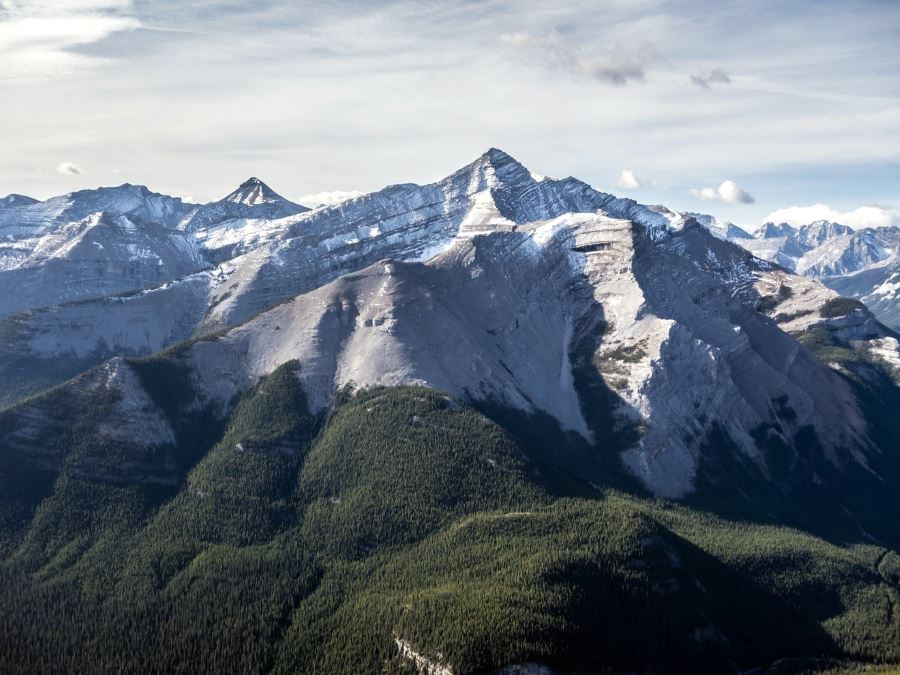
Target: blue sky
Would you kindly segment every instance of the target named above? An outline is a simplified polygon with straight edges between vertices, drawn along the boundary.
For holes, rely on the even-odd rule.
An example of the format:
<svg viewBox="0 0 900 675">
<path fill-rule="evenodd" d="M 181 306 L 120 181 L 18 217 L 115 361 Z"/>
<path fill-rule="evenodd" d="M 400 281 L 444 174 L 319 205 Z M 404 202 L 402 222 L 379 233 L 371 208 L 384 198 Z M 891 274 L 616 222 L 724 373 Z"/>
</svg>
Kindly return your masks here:
<svg viewBox="0 0 900 675">
<path fill-rule="evenodd" d="M 202 201 L 220 198 L 249 175 L 257 175 L 288 198 L 312 200 L 319 193 L 375 190 L 389 183 L 436 180 L 494 146 L 504 149 L 538 173 L 554 176 L 574 175 L 604 190 L 683 210 L 698 210 L 753 227 L 774 212 L 798 220 L 826 214 L 857 224 L 900 224 L 900 2 L 707 2 L 650 0 L 581 1 L 489 0 L 278 2 L 139 0 L 0 0 L 0 194 L 19 192 L 44 197 L 84 187 L 132 182 Z"/>
</svg>

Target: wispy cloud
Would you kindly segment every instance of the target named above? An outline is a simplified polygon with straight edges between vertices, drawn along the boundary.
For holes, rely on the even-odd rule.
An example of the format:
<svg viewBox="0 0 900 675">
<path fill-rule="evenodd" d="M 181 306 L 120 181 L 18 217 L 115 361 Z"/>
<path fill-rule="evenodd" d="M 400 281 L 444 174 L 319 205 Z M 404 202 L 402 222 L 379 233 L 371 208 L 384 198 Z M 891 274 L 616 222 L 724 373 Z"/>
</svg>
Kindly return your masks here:
<svg viewBox="0 0 900 675">
<path fill-rule="evenodd" d="M 732 81 L 729 75 L 719 69 L 715 69 L 702 74 L 695 74 L 690 76 L 690 81 L 694 84 L 705 89 L 710 89 L 712 84 L 728 84 Z"/>
<path fill-rule="evenodd" d="M 545 35 L 534 35 L 526 32 L 501 34 L 501 42 L 510 47 L 521 51 L 541 66 L 617 86 L 622 86 L 633 81 L 641 81 L 645 79 L 647 66 L 652 63 L 661 59 L 659 51 L 651 43 L 645 43 L 635 48 L 618 48 L 605 54 L 593 54 L 577 48 L 559 32 L 553 31 Z"/>
<path fill-rule="evenodd" d="M 849 211 L 840 211 L 822 203 L 809 206 L 792 206 L 776 210 L 768 214 L 762 222 L 788 223 L 795 226 L 799 226 L 821 220 L 835 222 L 855 228 L 900 226 L 900 211 L 886 207 L 874 205 L 862 206 Z"/>
<path fill-rule="evenodd" d="M 492 146 L 503 147 L 536 171 L 553 175 L 571 174 L 595 184 L 615 184 L 623 167 L 632 167 L 645 198 L 688 210 L 693 187 L 717 186 L 726 175 L 773 204 L 719 204 L 722 215 L 755 221 L 781 204 L 894 204 L 900 125 L 900 54 L 893 44 L 900 25 L 900 4 L 887 2 L 831 3 L 826 13 L 814 3 L 783 3 L 762 14 L 744 0 L 712 13 L 697 0 L 559 0 L 550 4 L 539 0 L 374 0 L 370 2 L 185 0 L 0 0 L 0 182 L 19 192 L 46 196 L 72 188 L 73 179 L 52 173 L 60 159 L 75 159 L 90 169 L 92 183 L 118 179 L 102 167 L 118 167 L 129 180 L 188 192 L 210 200 L 249 170 L 311 194 L 349 185 L 368 192 L 394 182 L 436 180 Z M 63 28 L 45 39 L 19 28 L 37 19 Z M 843 166 L 866 174 L 863 180 L 839 180 Z M 819 184 L 812 170 L 833 167 Z M 9 87 L 11 79 L 32 79 L 28 86 Z"/>
<path fill-rule="evenodd" d="M 707 187 L 690 190 L 691 194 L 704 201 L 725 202 L 735 204 L 750 204 L 755 202 L 754 197 L 741 187 L 731 180 L 724 180 L 717 188 Z"/>
<path fill-rule="evenodd" d="M 98 64 L 100 59 L 73 52 L 73 48 L 95 43 L 117 32 L 136 28 L 140 24 L 126 12 L 130 7 L 130 0 L 0 0 L 0 83 L 38 81 L 66 75 L 80 68 Z"/>
<path fill-rule="evenodd" d="M 81 168 L 77 165 L 73 163 L 69 162 L 64 162 L 59 164 L 56 168 L 56 172 L 61 175 L 78 175 L 82 174 Z"/>
</svg>

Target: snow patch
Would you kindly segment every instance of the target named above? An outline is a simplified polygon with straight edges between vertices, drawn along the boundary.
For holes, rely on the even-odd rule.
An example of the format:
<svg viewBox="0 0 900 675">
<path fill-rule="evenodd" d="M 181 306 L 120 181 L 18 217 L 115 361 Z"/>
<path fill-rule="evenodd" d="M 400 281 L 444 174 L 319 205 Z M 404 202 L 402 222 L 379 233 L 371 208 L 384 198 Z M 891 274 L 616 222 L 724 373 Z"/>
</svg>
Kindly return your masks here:
<svg viewBox="0 0 900 675">
<path fill-rule="evenodd" d="M 395 644 L 399 652 L 400 657 L 406 660 L 411 661 L 420 675 L 453 675 L 453 671 L 450 666 L 441 664 L 440 661 L 443 657 L 440 653 L 436 653 L 436 660 L 433 660 L 414 650 L 409 642 L 395 637 Z"/>
</svg>

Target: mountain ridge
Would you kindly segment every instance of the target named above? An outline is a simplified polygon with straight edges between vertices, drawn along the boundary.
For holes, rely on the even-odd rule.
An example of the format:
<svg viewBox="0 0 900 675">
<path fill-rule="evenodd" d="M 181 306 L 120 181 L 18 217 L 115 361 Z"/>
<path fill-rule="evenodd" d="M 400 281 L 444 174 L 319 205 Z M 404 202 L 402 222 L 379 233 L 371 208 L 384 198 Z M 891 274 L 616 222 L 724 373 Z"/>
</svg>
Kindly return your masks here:
<svg viewBox="0 0 900 675">
<path fill-rule="evenodd" d="M 880 320 L 894 330 L 900 330 L 900 294 L 894 281 L 900 277 L 900 228 L 895 226 L 855 229 L 839 223 L 821 220 L 795 227 L 786 223 L 766 223 L 750 236 L 732 229 L 726 232 L 726 227 L 733 228 L 731 224 L 719 224 L 713 216 L 704 216 L 701 220 L 711 231 L 742 246 L 758 257 L 771 261 L 793 272 L 819 280 L 827 286 L 864 302 L 872 308 Z"/>
<path fill-rule="evenodd" d="M 462 397 L 554 417 L 561 426 L 593 441 L 571 373 L 574 348 L 604 324 L 604 341 L 592 344 L 586 356 L 596 364 L 621 432 L 636 424 L 644 428 L 638 444 L 621 450 L 623 462 L 654 492 L 680 498 L 691 493 L 712 419 L 729 419 L 731 440 L 766 470 L 755 429 L 769 424 L 786 444 L 805 427 L 815 430 L 819 453 L 831 463 L 853 461 L 867 466 L 866 424 L 850 389 L 814 359 L 792 338 L 821 329 L 867 354 L 893 368 L 894 340 L 863 307 L 849 306 L 833 318 L 823 313 L 835 295 L 796 280 L 719 238 L 705 236 L 707 229 L 697 219 L 601 193 L 575 178 L 538 180 L 507 153 L 494 149 L 434 185 L 399 185 L 343 203 L 262 223 L 271 238 L 209 271 L 109 305 L 114 332 L 129 305 L 148 308 L 177 292 L 192 303 L 184 316 L 191 321 L 170 334 L 120 351 L 127 355 L 160 348 L 173 339 L 197 337 L 186 364 L 201 399 L 224 414 L 233 396 L 290 359 L 308 363 L 301 380 L 314 411 L 324 409 L 343 386 L 427 385 Z M 471 298 L 507 294 L 505 303 L 462 304 L 439 291 L 443 287 L 463 288 L 474 283 Z M 556 308 L 526 334 L 508 329 L 538 321 L 539 313 L 514 314 L 531 303 Z M 536 350 L 529 361 L 516 363 L 517 340 Z M 683 438 L 672 438 L 670 428 L 684 424 L 698 427 Z M 234 353 L 222 348 L 241 335 L 251 336 Z M 699 378 L 691 369 L 712 358 L 707 374 Z M 715 411 L 697 425 L 694 410 Z M 776 319 L 765 318 L 772 306 L 782 310 Z M 698 399 L 677 405 L 690 390 Z M 79 356 L 88 357 L 91 343 L 83 343 Z M 468 361 L 469 367 L 457 371 L 452 364 Z M 780 406 L 790 410 L 789 420 L 777 412 Z M 764 385 L 752 381 L 762 371 Z M 776 295 L 763 292 L 774 283 Z"/>
<path fill-rule="evenodd" d="M 537 177 L 507 154 L 493 148 L 465 167 L 430 185 L 401 184 L 330 206 L 274 218 L 219 218 L 225 210 L 206 209 L 209 225 L 189 227 L 106 210 L 54 225 L 29 249 L 33 264 L 0 272 L 0 283 L 12 284 L 23 270 L 53 270 L 87 252 L 85 271 L 123 261 L 143 248 L 160 257 L 175 240 L 191 269 L 133 288 L 11 313 L 0 321 L 0 370 L 11 396 L 0 405 L 0 670 L 12 673 L 85 671 L 396 673 L 737 672 L 900 662 L 900 586 L 900 341 L 864 304 L 753 254 L 716 219 L 614 197 L 577 180 Z M 97 280 L 70 279 L 73 293 Z M 251 183 L 247 200 L 257 201 L 263 187 Z"/>
</svg>

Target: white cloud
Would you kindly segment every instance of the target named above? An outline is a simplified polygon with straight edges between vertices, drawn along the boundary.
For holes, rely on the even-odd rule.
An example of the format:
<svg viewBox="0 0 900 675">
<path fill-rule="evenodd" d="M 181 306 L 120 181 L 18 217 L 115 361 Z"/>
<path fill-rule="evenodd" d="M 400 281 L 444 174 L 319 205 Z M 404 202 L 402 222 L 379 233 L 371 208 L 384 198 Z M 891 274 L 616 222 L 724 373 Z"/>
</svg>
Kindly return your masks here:
<svg viewBox="0 0 900 675">
<path fill-rule="evenodd" d="M 63 175 L 80 175 L 82 172 L 79 166 L 73 163 L 69 162 L 64 162 L 59 164 L 56 168 L 56 173 Z"/>
<path fill-rule="evenodd" d="M 767 212 L 797 200 L 760 203 L 763 195 L 790 195 L 793 187 L 808 193 L 811 171 L 830 167 L 818 189 L 835 204 L 894 203 L 888 191 L 900 152 L 900 93 L 894 73 L 900 72 L 900 53 L 890 40 L 900 27 L 900 12 L 884 12 L 883 3 L 837 3 L 828 13 L 779 7 L 766 16 L 740 11 L 705 12 L 698 21 L 697 3 L 656 0 L 437 2 L 414 0 L 354 3 L 350 13 L 344 3 L 142 0 L 116 8 L 105 1 L 54 0 L 55 13 L 43 12 L 43 20 L 78 15 L 99 31 L 78 28 L 78 42 L 98 37 L 126 18 L 167 30 L 114 33 L 93 43 L 60 48 L 60 39 L 22 55 L 44 55 L 29 61 L 31 78 L 54 77 L 3 91 L 5 80 L 28 73 L 9 67 L 10 53 L 0 50 L 0 99 L 11 103 L 0 107 L 0 182 L 17 192 L 46 197 L 55 189 L 45 176 L 63 158 L 76 158 L 94 176 L 96 167 L 117 166 L 135 182 L 175 186 L 202 199 L 217 199 L 220 188 L 252 167 L 278 183 L 322 190 L 348 185 L 368 192 L 389 183 L 438 179 L 492 146 L 504 147 L 533 170 L 552 175 L 574 175 L 589 183 L 614 185 L 623 166 L 649 172 L 693 202 L 687 187 L 718 186 L 704 176 L 752 176 L 757 205 L 740 207 L 754 223 Z M 637 66 L 618 70 L 613 79 L 627 79 L 627 87 L 608 87 L 590 75 L 594 60 L 607 67 L 618 59 Z M 707 77 L 714 66 L 734 78 L 731 84 L 711 84 L 715 96 L 689 82 L 692 74 Z M 668 60 L 634 59 L 644 41 L 652 43 Z M 18 39 L 5 24 L 20 19 L 0 10 L 0 28 L 6 39 Z M 841 182 L 833 176 L 845 165 L 860 179 Z M 540 43 L 557 28 L 556 51 Z M 615 56 L 623 44 L 628 59 Z"/>
<path fill-rule="evenodd" d="M 704 201 L 718 201 L 736 204 L 748 204 L 756 202 L 754 197 L 731 180 L 725 180 L 720 184 L 718 188 L 707 187 L 698 189 L 691 189 L 690 191 L 695 197 Z"/>
<path fill-rule="evenodd" d="M 116 32 L 137 28 L 140 22 L 121 13 L 132 5 L 130 0 L 0 0 L 0 83 L 38 81 L 66 75 L 79 68 L 103 62 L 99 57 L 92 57 L 70 51 L 75 47 L 96 43 Z"/>
<path fill-rule="evenodd" d="M 600 81 L 621 87 L 631 81 L 644 81 L 646 72 L 646 66 L 661 59 L 659 52 L 652 44 L 646 42 L 635 48 L 618 48 L 602 55 L 594 55 L 583 52 L 572 45 L 571 41 L 555 30 L 546 35 L 535 35 L 528 33 L 514 33 L 500 35 L 501 42 L 510 47 L 523 51 L 541 66 Z"/>
<path fill-rule="evenodd" d="M 311 207 L 323 205 L 333 205 L 363 195 L 363 192 L 355 191 L 328 191 L 315 194 L 310 194 L 302 196 L 298 201 L 300 204 Z"/>
<path fill-rule="evenodd" d="M 623 169 L 620 174 L 617 184 L 620 187 L 626 189 L 636 189 L 642 187 L 642 182 L 636 175 L 633 170 L 627 169 Z"/>
<path fill-rule="evenodd" d="M 809 206 L 793 206 L 776 210 L 767 215 L 762 222 L 788 223 L 795 226 L 799 226 L 820 220 L 836 222 L 855 228 L 900 226 L 900 210 L 877 206 L 863 206 L 850 211 L 840 211 L 824 204 L 816 204 Z"/>
<path fill-rule="evenodd" d="M 720 69 L 715 69 L 706 73 L 700 74 L 695 74 L 690 76 L 690 80 L 692 83 L 705 89 L 710 89 L 712 84 L 727 84 L 731 83 L 731 79 L 729 75 Z"/>
</svg>

